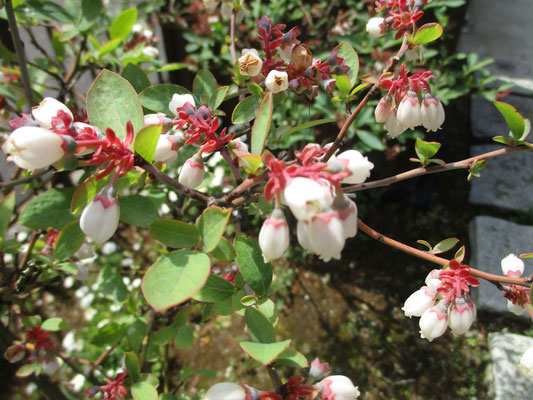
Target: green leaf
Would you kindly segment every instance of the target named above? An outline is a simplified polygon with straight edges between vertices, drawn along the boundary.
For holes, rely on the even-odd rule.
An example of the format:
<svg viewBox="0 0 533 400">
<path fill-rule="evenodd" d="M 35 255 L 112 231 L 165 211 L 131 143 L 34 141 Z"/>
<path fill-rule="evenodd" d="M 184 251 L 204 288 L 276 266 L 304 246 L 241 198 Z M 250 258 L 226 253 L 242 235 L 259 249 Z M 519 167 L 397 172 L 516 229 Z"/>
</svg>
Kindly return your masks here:
<svg viewBox="0 0 533 400">
<path fill-rule="evenodd" d="M 160 112 L 166 114 L 170 114 L 169 104 L 174 94 L 193 94 L 188 90 L 182 86 L 171 84 L 161 84 L 148 87 L 141 92 L 139 96 L 142 106 L 154 112 Z"/>
<path fill-rule="evenodd" d="M 9 221 L 14 209 L 15 205 L 15 194 L 16 193 L 12 192 L 0 200 L 0 238 L 4 238 L 6 232 L 9 225 Z"/>
<path fill-rule="evenodd" d="M 385 145 L 381 136 L 378 136 L 368 131 L 357 129 L 356 133 L 359 138 L 360 138 L 362 142 L 369 146 L 372 150 L 376 150 L 383 151 L 386 149 L 386 145 Z"/>
<path fill-rule="evenodd" d="M 359 69 L 359 61 L 358 54 L 352 46 L 346 42 L 342 42 L 334 48 L 338 50 L 338 56 L 344 59 L 346 65 L 351 69 L 346 73 L 349 79 L 352 86 L 357 82 L 357 80 Z"/>
<path fill-rule="evenodd" d="M 205 302 L 216 302 L 221 301 L 228 298 L 231 298 L 234 292 L 234 286 L 223 278 L 212 274 L 210 274 L 208 279 L 203 287 L 197 294 L 193 296 L 193 299 L 198 301 Z"/>
<path fill-rule="evenodd" d="M 122 70 L 121 76 L 129 81 L 137 93 L 141 93 L 145 89 L 150 86 L 150 82 L 144 71 L 137 65 L 130 63 Z"/>
<path fill-rule="evenodd" d="M 224 86 L 217 88 L 209 98 L 208 107 L 212 111 L 216 109 L 221 105 L 224 100 L 229 88 L 229 86 Z"/>
<path fill-rule="evenodd" d="M 240 272 L 248 284 L 257 295 L 261 296 L 265 296 L 272 280 L 272 269 L 270 265 L 265 263 L 263 257 L 262 252 L 257 242 L 243 234 L 237 234 L 234 244 L 237 256 L 236 257 L 236 261 L 239 267 Z"/>
<path fill-rule="evenodd" d="M 193 92 L 199 99 L 203 95 L 211 96 L 217 88 L 217 83 L 215 78 L 210 71 L 205 69 L 201 69 L 197 74 L 194 79 L 193 84 Z"/>
<path fill-rule="evenodd" d="M 495 101 L 494 104 L 503 116 L 505 120 L 511 131 L 512 136 L 515 141 L 519 141 L 525 129 L 525 124 L 524 119 L 517 111 L 514 107 L 508 104 L 499 101 Z"/>
<path fill-rule="evenodd" d="M 76 219 L 70 211 L 70 205 L 74 190 L 73 188 L 62 188 L 60 189 L 52 189 L 45 192 L 32 199 L 24 208 L 18 220 L 20 224 L 33 229 L 46 229 L 50 227 L 60 230 L 68 223 Z"/>
<path fill-rule="evenodd" d="M 173 339 L 177 332 L 175 327 L 171 326 L 167 326 L 154 333 L 155 334 L 151 337 L 151 341 L 153 344 L 160 345 L 164 345 L 168 343 L 169 341 Z"/>
<path fill-rule="evenodd" d="M 260 311 L 254 308 L 248 307 L 245 312 L 245 320 L 247 328 L 251 337 L 254 342 L 265 343 L 273 343 L 276 341 L 276 337 L 274 327 L 269 319 Z"/>
<path fill-rule="evenodd" d="M 277 309 L 274 302 L 270 299 L 269 298 L 265 298 L 263 299 L 258 299 L 257 304 L 258 309 L 269 319 L 271 323 L 275 326 L 278 320 L 278 314 Z"/>
<path fill-rule="evenodd" d="M 262 343 L 250 342 L 244 341 L 239 343 L 242 349 L 247 353 L 254 359 L 258 361 L 264 365 L 271 363 L 275 359 L 290 345 L 291 340 L 286 340 L 282 342 L 270 343 Z"/>
<path fill-rule="evenodd" d="M 87 97 L 87 112 L 92 125 L 96 125 L 104 132 L 110 127 L 121 140 L 126 136 L 126 122 L 131 121 L 135 133 L 142 128 L 144 123 L 142 107 L 136 92 L 129 82 L 116 73 L 107 70 L 103 70 L 96 79 L 89 90 Z"/>
<path fill-rule="evenodd" d="M 115 322 L 111 322 L 99 328 L 91 341 L 91 343 L 97 346 L 111 346 L 118 342 L 122 338 L 126 332 L 126 327 Z"/>
<path fill-rule="evenodd" d="M 77 24 L 77 29 L 82 32 L 90 29 L 93 24 L 103 10 L 103 5 L 102 0 L 82 0 L 81 10 L 81 14 L 80 19 Z"/>
<path fill-rule="evenodd" d="M 346 96 L 348 95 L 350 91 L 352 86 L 348 77 L 343 75 L 333 75 L 333 76 L 336 80 L 336 85 L 338 90 L 342 95 Z"/>
<path fill-rule="evenodd" d="M 242 162 L 242 166 L 245 171 L 249 174 L 257 174 L 262 164 L 262 159 L 261 155 L 257 154 L 249 154 L 239 157 L 240 162 L 241 160 Z"/>
<path fill-rule="evenodd" d="M 293 127 L 286 131 L 283 135 L 283 139 L 295 132 L 312 127 L 324 124 L 334 123 L 338 120 L 334 119 L 320 119 L 312 121 Z"/>
<path fill-rule="evenodd" d="M 261 103 L 255 120 L 252 128 L 251 139 L 251 154 L 261 154 L 269 131 L 272 118 L 273 106 L 273 94 L 269 91 L 264 97 Z"/>
<path fill-rule="evenodd" d="M 117 38 L 109 41 L 102 46 L 100 48 L 98 52 L 98 58 L 100 58 L 116 49 L 122 42 L 122 38 Z"/>
<path fill-rule="evenodd" d="M 131 391 L 132 396 L 134 400 L 158 400 L 158 395 L 157 391 L 150 383 L 146 382 L 137 382 L 132 386 Z"/>
<path fill-rule="evenodd" d="M 500 136 L 495 136 L 497 137 L 493 137 L 492 140 L 498 143 L 504 144 L 504 145 L 508 146 L 510 142 L 510 139 L 508 137 Z"/>
<path fill-rule="evenodd" d="M 354 96 L 357 93 L 363 89 L 369 86 L 371 84 L 367 83 L 361 83 L 353 89 L 350 93 L 350 95 Z"/>
<path fill-rule="evenodd" d="M 98 284 L 100 292 L 103 295 L 119 302 L 126 300 L 129 294 L 129 292 L 122 279 L 122 277 L 116 267 L 108 265 L 101 270 L 98 279 Z"/>
<path fill-rule="evenodd" d="M 20 378 L 24 378 L 29 376 L 31 375 L 39 369 L 39 364 L 35 363 L 28 363 L 30 364 L 25 364 L 18 368 L 16 372 L 15 373 L 16 376 Z"/>
<path fill-rule="evenodd" d="M 61 5 L 55 3 L 51 1 L 35 0 L 30 0 L 25 2 L 24 6 L 29 6 L 31 9 L 31 13 L 33 17 L 42 21 L 57 21 L 63 23 L 72 23 L 75 19 L 72 15 L 68 13 L 66 9 Z"/>
<path fill-rule="evenodd" d="M 256 297 L 253 295 L 248 295 L 240 298 L 240 304 L 241 304 L 246 307 L 250 307 L 256 304 Z"/>
<path fill-rule="evenodd" d="M 123 40 L 127 38 L 131 31 L 137 19 L 138 12 L 136 7 L 132 7 L 121 12 L 113 21 L 110 28 L 110 39 L 120 38 Z"/>
<path fill-rule="evenodd" d="M 521 141 L 525 140 L 528 135 L 529 135 L 531 128 L 531 124 L 529 119 L 524 119 L 524 130 L 522 134 L 519 139 Z"/>
<path fill-rule="evenodd" d="M 263 92 L 263 88 L 260 86 L 254 83 L 249 83 L 247 86 L 247 87 L 249 91 L 252 95 L 257 95 L 261 96 Z"/>
<path fill-rule="evenodd" d="M 308 367 L 308 361 L 305 356 L 301 353 L 293 350 L 287 349 L 282 352 L 275 360 L 275 363 L 278 364 L 288 366 L 304 368 Z"/>
<path fill-rule="evenodd" d="M 232 122 L 235 124 L 243 124 L 250 121 L 254 119 L 258 111 L 262 98 L 261 96 L 253 95 L 247 97 L 238 103 L 234 110 L 232 114 Z"/>
<path fill-rule="evenodd" d="M 443 33 L 443 29 L 441 25 L 437 23 L 429 23 L 420 27 L 417 31 L 414 37 L 415 44 L 419 45 L 428 43 L 434 41 L 440 37 Z"/>
<path fill-rule="evenodd" d="M 44 321 L 41 327 L 43 330 L 48 331 L 59 331 L 64 329 L 68 329 L 70 327 L 69 324 L 64 321 L 60 318 L 54 317 L 55 318 L 50 318 Z"/>
<path fill-rule="evenodd" d="M 416 139 L 415 150 L 421 162 L 424 164 L 434 155 L 437 153 L 441 145 L 440 143 L 436 142 L 426 142 L 418 137 Z"/>
<path fill-rule="evenodd" d="M 150 305 L 157 311 L 161 311 L 182 303 L 196 294 L 204 285 L 208 278 L 211 266 L 209 258 L 206 254 L 183 250 L 179 250 L 172 253 L 168 256 L 163 257 L 149 268 L 144 277 L 141 287 L 145 298 Z"/>
<path fill-rule="evenodd" d="M 149 163 L 152 163 L 155 153 L 158 141 L 161 135 L 162 126 L 158 125 L 143 127 L 139 132 L 136 133 L 133 144 L 134 150 Z"/>
<path fill-rule="evenodd" d="M 459 241 L 459 239 L 455 238 L 447 238 L 435 245 L 431 251 L 432 254 L 436 254 L 443 253 L 453 248 Z"/>
<path fill-rule="evenodd" d="M 120 220 L 128 224 L 141 227 L 149 227 L 151 223 L 159 218 L 159 214 L 154 202 L 145 196 L 134 194 L 135 195 L 124 196 L 120 197 Z"/>
<path fill-rule="evenodd" d="M 174 340 L 174 344 L 177 349 L 186 349 L 192 347 L 194 338 L 192 328 L 189 326 L 184 326 L 180 328 L 179 328 Z"/>
<path fill-rule="evenodd" d="M 79 225 L 79 221 L 76 220 L 64 226 L 58 236 L 54 249 L 54 256 L 59 260 L 67 259 L 78 251 L 84 242 L 85 236 L 81 230 Z"/>
<path fill-rule="evenodd" d="M 431 252 L 432 248 L 431 244 L 424 240 L 417 240 L 417 243 L 421 244 L 427 247 L 429 252 L 430 250 Z"/>
<path fill-rule="evenodd" d="M 149 229 L 152 237 L 167 246 L 174 248 L 188 248 L 193 247 L 199 243 L 201 239 L 200 233 L 198 229 L 195 225 L 191 225 L 181 221 L 173 220 L 160 220 L 152 223 Z"/>
<path fill-rule="evenodd" d="M 225 261 L 229 261 L 234 259 L 235 255 L 235 251 L 232 245 L 226 238 L 222 237 L 218 245 L 210 254 L 212 256 L 218 260 Z"/>
<path fill-rule="evenodd" d="M 124 355 L 124 363 L 126 370 L 133 381 L 134 382 L 138 381 L 140 377 L 140 372 L 141 370 L 138 358 L 136 354 L 129 352 L 125 352 Z"/>
<path fill-rule="evenodd" d="M 205 252 L 213 251 L 218 245 L 225 231 L 232 209 L 222 209 L 216 206 L 212 206 L 205 209 L 202 214 L 197 220 L 196 225 L 199 231 L 203 241 L 203 245 Z"/>
</svg>

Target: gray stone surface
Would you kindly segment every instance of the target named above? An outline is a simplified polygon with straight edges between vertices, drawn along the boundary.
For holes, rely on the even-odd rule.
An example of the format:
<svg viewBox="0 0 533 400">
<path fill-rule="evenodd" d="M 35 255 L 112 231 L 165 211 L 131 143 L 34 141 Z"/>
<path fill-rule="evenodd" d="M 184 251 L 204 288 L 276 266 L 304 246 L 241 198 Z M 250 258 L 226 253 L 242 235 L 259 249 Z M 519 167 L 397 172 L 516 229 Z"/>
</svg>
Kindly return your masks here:
<svg viewBox="0 0 533 400">
<path fill-rule="evenodd" d="M 509 130 L 504 118 L 494 105 L 493 103 L 482 97 L 473 97 L 471 104 L 471 125 L 473 136 L 478 139 L 489 139 L 495 136 L 508 136 Z M 511 105 L 524 117 L 533 121 L 533 98 L 514 95 L 510 95 L 505 97 L 502 101 Z"/>
<path fill-rule="evenodd" d="M 530 152 L 520 152 L 490 159 L 486 167 L 480 171 L 481 177 L 472 179 L 469 200 L 472 204 L 489 205 L 519 211 L 526 211 L 533 208 L 533 154 Z M 471 147 L 471 156 L 478 155 L 501 148 L 503 146 L 497 145 L 480 145 Z"/>
<path fill-rule="evenodd" d="M 525 336 L 507 333 L 491 333 L 488 335 L 489 341 L 489 350 L 491 362 L 489 369 L 489 395 L 495 400 L 525 400 L 533 398 L 533 379 L 522 374 L 518 365 L 520 359 L 525 350 L 533 345 L 533 339 Z"/>
<path fill-rule="evenodd" d="M 470 224 L 469 228 L 472 253 L 469 265 L 487 272 L 502 275 L 500 260 L 510 253 L 519 254 L 533 251 L 533 227 L 520 225 L 496 218 L 484 216 L 477 216 Z M 496 287 L 482 279 L 480 286 L 473 290 L 473 297 L 478 309 L 494 312 L 504 312 L 511 316 L 515 316 L 507 310 L 507 301 Z M 533 271 L 533 262 L 526 258 L 524 276 L 530 275 Z M 522 317 L 529 320 L 529 316 L 524 313 Z"/>
<path fill-rule="evenodd" d="M 533 14 L 533 0 L 514 0 L 510 1 L 494 0 L 470 0 L 467 13 L 467 20 L 458 45 L 458 50 L 466 53 L 475 52 L 482 58 L 494 58 L 495 62 L 488 68 L 501 79 L 514 82 L 523 87 L 533 90 L 533 40 L 533 25 L 530 18 Z"/>
</svg>

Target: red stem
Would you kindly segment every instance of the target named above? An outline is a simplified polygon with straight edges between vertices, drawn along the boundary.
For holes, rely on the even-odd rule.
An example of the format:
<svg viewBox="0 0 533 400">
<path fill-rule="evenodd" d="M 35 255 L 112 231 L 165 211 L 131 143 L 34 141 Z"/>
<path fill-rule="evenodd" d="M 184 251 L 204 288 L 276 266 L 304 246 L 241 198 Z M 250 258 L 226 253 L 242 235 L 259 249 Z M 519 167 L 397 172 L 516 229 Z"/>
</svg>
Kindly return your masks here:
<svg viewBox="0 0 533 400">
<path fill-rule="evenodd" d="M 93 139 L 95 140 L 78 140 L 76 141 L 77 145 L 77 147 L 81 147 L 98 146 L 103 145 L 107 143 L 105 140 Z"/>
</svg>

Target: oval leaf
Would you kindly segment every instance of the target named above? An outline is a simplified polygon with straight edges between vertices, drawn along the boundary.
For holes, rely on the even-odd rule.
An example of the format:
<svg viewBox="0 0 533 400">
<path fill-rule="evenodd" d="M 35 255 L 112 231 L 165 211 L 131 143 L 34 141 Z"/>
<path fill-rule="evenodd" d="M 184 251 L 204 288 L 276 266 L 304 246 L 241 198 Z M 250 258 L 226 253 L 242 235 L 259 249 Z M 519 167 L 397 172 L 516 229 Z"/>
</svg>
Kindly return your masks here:
<svg viewBox="0 0 533 400">
<path fill-rule="evenodd" d="M 358 75 L 359 67 L 359 60 L 358 55 L 354 48 L 349 44 L 345 42 L 342 42 L 334 48 L 338 50 L 338 56 L 344 59 L 346 65 L 351 69 L 346 73 L 349 79 L 352 87 L 356 84 Z"/>
<path fill-rule="evenodd" d="M 40 327 L 44 330 L 49 331 L 58 331 L 63 329 L 67 329 L 70 327 L 69 324 L 64 321 L 60 318 L 54 317 L 55 318 L 50 318 L 43 322 L 42 326 Z"/>
<path fill-rule="evenodd" d="M 443 34 L 443 29 L 441 25 L 437 23 L 428 23 L 419 28 L 416 33 L 414 39 L 415 44 L 419 45 L 428 43 L 433 41 L 439 38 Z"/>
<path fill-rule="evenodd" d="M 193 298 L 198 301 L 207 302 L 216 302 L 224 300 L 233 296 L 234 290 L 234 286 L 223 278 L 212 274 L 210 274 L 207 281 L 203 287 Z"/>
<path fill-rule="evenodd" d="M 157 311 L 161 311 L 182 303 L 196 294 L 204 285 L 210 273 L 210 261 L 208 255 L 201 253 L 197 253 L 190 251 L 180 250 L 172 253 L 168 256 L 163 257 L 149 268 L 143 279 L 141 286 L 144 296 L 148 303 Z"/>
<path fill-rule="evenodd" d="M 120 206 L 120 220 L 128 224 L 141 227 L 149 227 L 152 222 L 159 218 L 159 214 L 157 208 L 152 200 L 144 196 L 135 194 L 135 195 L 124 196 L 119 198 Z"/>
<path fill-rule="evenodd" d="M 200 242 L 201 238 L 199 231 L 195 225 L 191 225 L 181 221 L 173 220 L 161 220 L 153 222 L 149 227 L 151 236 L 165 245 L 174 248 L 189 248 L 194 246 Z"/>
<path fill-rule="evenodd" d="M 45 192 L 34 198 L 26 205 L 21 214 L 18 221 L 20 224 L 33 229 L 46 229 L 50 227 L 60 230 L 68 223 L 76 219 L 70 211 L 71 200 L 74 192 L 73 188 L 63 188 L 59 189 L 52 189 Z"/>
<path fill-rule="evenodd" d="M 83 244 L 85 237 L 79 226 L 79 221 L 76 220 L 66 225 L 61 231 L 58 236 L 54 249 L 54 255 L 57 259 L 62 260 L 68 258 L 77 252 Z"/>
<path fill-rule="evenodd" d="M 136 354 L 129 352 L 125 352 L 124 355 L 124 363 L 126 370 L 130 376 L 133 381 L 134 382 L 138 381 L 140 377 L 140 366 L 138 358 Z"/>
<path fill-rule="evenodd" d="M 449 238 L 443 240 L 436 245 L 434 247 L 431 251 L 431 253 L 436 254 L 443 253 L 453 248 L 459 241 L 459 239 L 455 238 Z"/>
<path fill-rule="evenodd" d="M 176 348 L 181 349 L 186 349 L 192 346 L 194 338 L 192 328 L 188 326 L 184 326 L 180 328 L 179 328 L 177 332 L 174 340 L 174 344 Z"/>
<path fill-rule="evenodd" d="M 136 7 L 132 7 L 121 12 L 113 21 L 110 28 L 110 38 L 112 39 L 119 38 L 124 39 L 128 36 L 132 29 L 137 19 L 138 12 Z"/>
<path fill-rule="evenodd" d="M 273 94 L 269 91 L 265 96 L 260 104 L 258 112 L 252 128 L 251 149 L 252 154 L 261 154 L 263 150 L 264 146 L 270 127 L 273 109 Z"/>
<path fill-rule="evenodd" d="M 122 140 L 126 135 L 126 123 L 131 120 L 135 133 L 143 127 L 143 111 L 139 99 L 135 90 L 130 83 L 119 75 L 108 70 L 103 70 L 96 79 L 89 90 L 87 97 L 87 111 L 91 124 L 96 126 L 105 132 L 106 128 L 111 128 L 118 137 Z"/>
<path fill-rule="evenodd" d="M 220 241 L 223 234 L 224 234 L 232 209 L 228 209 L 224 210 L 216 206 L 212 206 L 205 209 L 202 214 L 197 220 L 196 225 L 202 237 L 205 252 L 209 252 L 215 249 Z"/>
<path fill-rule="evenodd" d="M 145 160 L 149 163 L 152 163 L 155 153 L 157 144 L 161 134 L 162 127 L 157 125 L 153 126 L 148 126 L 143 128 L 138 132 L 136 133 L 133 144 L 134 150 L 137 153 Z"/>
<path fill-rule="evenodd" d="M 270 343 L 264 343 L 246 342 L 248 341 L 240 342 L 239 344 L 243 350 L 249 354 L 250 356 L 264 365 L 271 363 L 275 359 L 290 345 L 291 340 L 286 340 L 282 342 Z"/>
<path fill-rule="evenodd" d="M 137 382 L 132 386 L 131 390 L 132 396 L 134 400 L 158 400 L 158 395 L 157 391 L 152 385 L 147 382 Z"/>
<path fill-rule="evenodd" d="M 235 256 L 235 251 L 232 244 L 225 238 L 223 236 L 215 249 L 209 254 L 214 257 L 218 260 L 226 261 L 233 260 Z"/>
<path fill-rule="evenodd" d="M 266 294 L 272 280 L 272 269 L 270 265 L 264 262 L 262 252 L 257 242 L 243 234 L 238 234 L 235 239 L 234 245 L 236 252 L 236 260 L 240 272 L 248 284 L 257 295 L 262 296 Z"/>
<path fill-rule="evenodd" d="M 222 86 L 214 91 L 212 95 L 210 96 L 208 104 L 209 109 L 213 111 L 213 110 L 217 109 L 224 100 L 229 88 L 229 86 Z"/>
<path fill-rule="evenodd" d="M 517 111 L 514 107 L 508 104 L 499 101 L 495 101 L 494 104 L 503 116 L 508 126 L 512 133 L 513 138 L 517 141 L 521 138 L 525 128 L 525 124 L 524 119 Z"/>
<path fill-rule="evenodd" d="M 275 363 L 278 364 L 288 366 L 304 368 L 308 367 L 308 361 L 304 355 L 298 352 L 293 350 L 287 349 L 282 352 L 275 360 Z"/>
<path fill-rule="evenodd" d="M 254 342 L 265 343 L 275 343 L 275 334 L 274 327 L 268 318 L 260 311 L 254 308 L 248 307 L 245 312 L 245 320 L 249 333 L 251 337 Z"/>
<path fill-rule="evenodd" d="M 256 95 L 252 95 L 247 97 L 237 104 L 232 114 L 232 122 L 235 124 L 242 124 L 250 121 L 254 119 L 256 115 L 262 100 L 261 96 Z"/>
<path fill-rule="evenodd" d="M 146 88 L 150 86 L 150 82 L 144 71 L 137 65 L 130 63 L 122 70 L 121 76 L 128 80 L 138 94 L 139 93 Z"/>
</svg>

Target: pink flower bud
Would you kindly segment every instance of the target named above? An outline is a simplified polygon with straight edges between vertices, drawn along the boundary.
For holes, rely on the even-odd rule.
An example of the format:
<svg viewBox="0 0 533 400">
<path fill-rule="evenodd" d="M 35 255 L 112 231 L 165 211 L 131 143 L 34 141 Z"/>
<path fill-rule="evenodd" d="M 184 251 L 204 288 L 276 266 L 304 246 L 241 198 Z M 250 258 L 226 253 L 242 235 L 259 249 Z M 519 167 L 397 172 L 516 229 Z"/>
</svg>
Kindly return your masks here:
<svg viewBox="0 0 533 400">
<path fill-rule="evenodd" d="M 509 277 L 519 277 L 523 274 L 524 270 L 524 262 L 518 257 L 511 253 L 507 256 L 501 260 L 501 267 L 504 274 Z"/>
<path fill-rule="evenodd" d="M 356 400 L 360 395 L 358 387 L 354 386 L 352 382 L 348 377 L 340 375 L 334 375 L 326 378 L 319 382 L 317 385 L 318 390 L 321 395 L 321 400 Z"/>
<path fill-rule="evenodd" d="M 385 96 L 380 99 L 377 105 L 374 112 L 376 122 L 380 123 L 384 123 L 393 111 L 393 104 L 392 100 L 390 96 Z"/>
<path fill-rule="evenodd" d="M 519 362 L 519 366 L 521 370 L 525 375 L 533 377 L 533 347 L 530 347 L 525 351 L 521 357 Z"/>
<path fill-rule="evenodd" d="M 314 180 L 307 178 L 297 177 L 291 179 L 287 184 L 283 193 L 284 200 L 291 210 L 294 216 L 299 220 L 309 220 L 315 215 L 331 205 L 333 201 L 333 196 L 328 188 Z"/>
<path fill-rule="evenodd" d="M 288 89 L 289 85 L 287 72 L 275 70 L 271 70 L 265 80 L 265 85 L 267 89 L 273 93 L 277 93 Z"/>
<path fill-rule="evenodd" d="M 98 244 L 102 244 L 112 237 L 118 226 L 120 214 L 120 209 L 118 200 L 114 196 L 114 191 L 112 187 L 108 186 L 103 189 L 85 208 L 82 213 L 80 220 L 80 228 L 88 237 Z"/>
<path fill-rule="evenodd" d="M 18 345 L 13 345 L 7 348 L 4 354 L 4 358 L 9 362 L 11 363 L 15 363 L 23 359 L 25 355 L 25 349 L 24 345 L 20 344 L 16 344 Z"/>
<path fill-rule="evenodd" d="M 169 105 L 169 109 L 174 115 L 178 116 L 178 114 L 177 109 L 182 107 L 187 103 L 191 104 L 194 108 L 196 106 L 195 103 L 194 97 L 190 94 L 174 94 Z"/>
<path fill-rule="evenodd" d="M 333 162 L 342 164 L 345 169 L 351 173 L 351 175 L 343 179 L 341 183 L 352 184 L 358 184 L 363 182 L 370 176 L 370 172 L 375 165 L 371 162 L 357 150 L 347 150 L 338 155 Z"/>
<path fill-rule="evenodd" d="M 396 115 L 396 111 L 392 111 L 388 118 L 386 119 L 385 124 L 385 130 L 386 128 L 388 134 L 391 138 L 395 138 L 402 134 L 405 130 L 401 125 Z"/>
<path fill-rule="evenodd" d="M 436 338 L 441 336 L 445 333 L 447 326 L 447 314 L 446 305 L 440 303 L 430 308 L 422 314 L 419 322 L 420 332 L 421 337 L 426 339 L 430 342 Z"/>
<path fill-rule="evenodd" d="M 48 375 L 53 375 L 60 367 L 60 363 L 57 357 L 53 356 L 51 357 L 46 357 L 43 361 L 41 366 L 44 373 Z"/>
<path fill-rule="evenodd" d="M 373 17 L 367 22 L 366 26 L 366 30 L 369 35 L 373 37 L 378 37 L 382 36 L 385 32 L 384 25 L 384 18 L 378 17 Z"/>
<path fill-rule="evenodd" d="M 329 373 L 329 364 L 327 363 L 320 363 L 320 361 L 318 357 L 312 361 L 309 373 L 309 376 L 315 380 L 317 380 L 321 379 Z"/>
<path fill-rule="evenodd" d="M 204 400 L 245 400 L 246 396 L 246 393 L 243 387 L 235 383 L 229 382 L 220 382 L 210 387 L 207 391 L 205 395 Z"/>
<path fill-rule="evenodd" d="M 309 223 L 308 236 L 309 242 L 314 253 L 316 253 L 323 261 L 328 262 L 331 258 L 340 259 L 341 257 L 341 252 L 345 243 L 345 238 L 343 226 L 336 212 L 332 210 L 328 210 L 320 213 L 314 216 Z"/>
<path fill-rule="evenodd" d="M 195 188 L 199 186 L 202 182 L 204 178 L 205 174 L 204 164 L 200 156 L 195 155 L 187 160 L 185 162 L 181 169 L 178 180 L 180 183 L 190 188 Z"/>
<path fill-rule="evenodd" d="M 74 118 L 72 113 L 66 105 L 55 99 L 50 97 L 47 97 L 42 100 L 40 104 L 32 109 L 32 114 L 34 118 L 39 124 L 43 128 L 51 129 L 54 125 L 54 118 L 58 118 L 58 112 L 61 111 L 65 112 L 71 119 L 72 122 Z"/>
<path fill-rule="evenodd" d="M 242 56 L 238 60 L 239 70 L 242 76 L 256 76 L 260 74 L 263 64 L 263 62 L 258 53 L 256 49 L 243 49 Z"/>
<path fill-rule="evenodd" d="M 435 305 L 436 299 L 436 289 L 424 286 L 417 291 L 411 294 L 405 302 L 402 308 L 404 312 L 405 316 L 410 317 L 415 316 L 420 317 L 428 310 Z"/>
<path fill-rule="evenodd" d="M 289 245 L 289 229 L 283 213 L 280 209 L 275 209 L 269 217 L 264 221 L 258 237 L 259 244 L 266 262 L 280 258 L 287 249 Z"/>
<path fill-rule="evenodd" d="M 160 161 L 164 162 L 168 160 L 177 155 L 177 151 L 174 148 L 174 139 L 175 139 L 173 135 L 164 134 L 159 137 L 154 156 L 154 161 Z"/>
<path fill-rule="evenodd" d="M 419 99 L 415 92 L 409 91 L 403 98 L 398 106 L 397 115 L 398 120 L 403 129 L 414 129 L 414 127 L 421 124 L 421 115 L 420 108 L 421 110 Z"/>
<path fill-rule="evenodd" d="M 454 304 L 451 305 L 448 310 L 448 324 L 452 331 L 453 335 L 462 335 L 466 333 L 470 328 L 475 319 L 476 315 L 476 310 L 474 302 L 469 298 L 466 300 L 463 298 L 456 298 Z"/>
<path fill-rule="evenodd" d="M 49 166 L 64 157 L 65 153 L 65 140 L 59 135 L 47 129 L 39 127 L 28 127 L 20 127 L 11 133 L 2 148 L 4 152 L 10 154 L 9 160 L 12 161 L 21 168 L 31 170 Z"/>
<path fill-rule="evenodd" d="M 422 103 L 420 111 L 420 116 L 422 125 L 429 131 L 437 131 L 441 126 L 444 122 L 445 118 L 445 114 L 444 109 L 441 103 L 435 96 L 430 93 L 427 93 Z"/>
<path fill-rule="evenodd" d="M 350 238 L 355 236 L 357 232 L 357 216 L 358 212 L 356 204 L 352 201 L 346 196 L 341 197 L 336 197 L 333 204 L 333 208 L 337 213 L 343 227 L 345 239 Z"/>
</svg>

